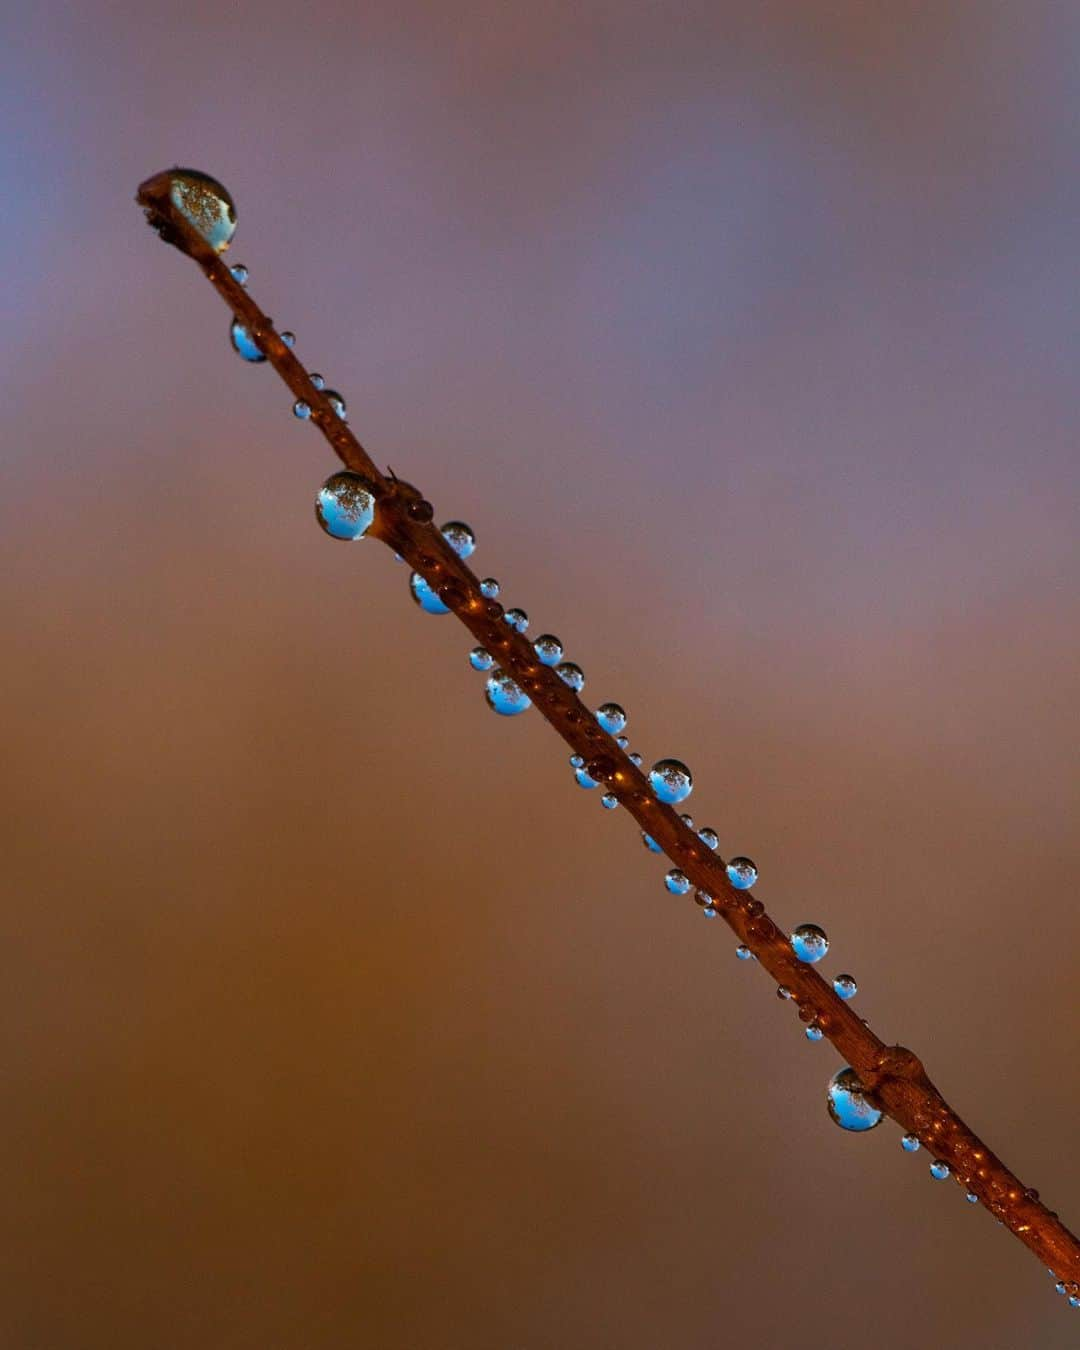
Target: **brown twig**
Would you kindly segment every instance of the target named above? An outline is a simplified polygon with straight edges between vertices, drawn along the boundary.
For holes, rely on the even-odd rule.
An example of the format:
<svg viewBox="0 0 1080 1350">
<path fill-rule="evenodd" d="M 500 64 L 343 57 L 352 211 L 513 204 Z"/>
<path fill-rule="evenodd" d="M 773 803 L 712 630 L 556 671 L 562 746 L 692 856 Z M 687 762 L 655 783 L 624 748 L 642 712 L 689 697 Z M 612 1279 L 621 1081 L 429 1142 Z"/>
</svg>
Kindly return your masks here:
<svg viewBox="0 0 1080 1350">
<path fill-rule="evenodd" d="M 260 309 L 212 247 L 171 203 L 168 171 L 143 182 L 136 198 L 161 236 L 194 259 L 297 399 L 309 404 L 312 419 L 346 467 L 366 477 L 378 502 L 370 531 L 399 553 L 528 695 L 541 714 L 584 761 L 586 771 L 604 787 L 690 879 L 699 904 L 710 902 L 773 978 L 790 990 L 802 1021 L 816 1024 L 857 1074 L 872 1101 L 950 1167 L 953 1177 L 1007 1226 L 1074 1295 L 1080 1287 L 1080 1242 L 963 1122 L 932 1083 L 917 1055 L 902 1047 L 885 1045 L 816 971 L 795 956 L 788 937 L 768 916 L 761 901 L 731 887 L 724 863 L 653 791 L 647 779 L 559 675 L 539 662 L 531 643 L 503 620 L 503 606 L 482 596 L 477 578 L 432 523 L 433 508 L 416 489 L 391 474 L 383 475 Z"/>
</svg>

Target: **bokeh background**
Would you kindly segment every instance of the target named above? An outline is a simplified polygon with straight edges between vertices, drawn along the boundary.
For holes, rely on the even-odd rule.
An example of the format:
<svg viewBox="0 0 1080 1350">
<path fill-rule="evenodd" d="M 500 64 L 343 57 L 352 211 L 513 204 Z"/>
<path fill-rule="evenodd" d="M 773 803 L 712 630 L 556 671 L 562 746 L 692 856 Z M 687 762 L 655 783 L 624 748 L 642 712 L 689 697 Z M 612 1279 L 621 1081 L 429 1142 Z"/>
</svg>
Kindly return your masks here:
<svg viewBox="0 0 1080 1350">
<path fill-rule="evenodd" d="M 815 919 L 834 941 L 826 969 L 856 974 L 860 1009 L 884 1038 L 911 1045 L 974 1128 L 1075 1227 L 1080 1223 L 1078 951 L 1078 283 L 1080 10 L 1055 0 L 707 3 L 162 3 L 16 4 L 0 47 L 5 240 L 0 606 L 3 615 L 0 1344 L 13 1350 L 343 1350 L 939 1346 L 1003 1350 L 1073 1346 L 1080 1323 L 1019 1243 L 900 1149 L 895 1126 L 849 1138 L 827 1121 L 822 1088 L 839 1061 L 827 1042 L 812 1046 L 761 970 L 736 963 L 729 931 L 669 897 L 631 822 L 574 787 L 562 746 L 535 712 L 507 722 L 486 710 L 463 629 L 419 612 L 386 549 L 329 542 L 314 525 L 311 499 L 334 461 L 272 373 L 232 354 L 222 305 L 191 264 L 155 240 L 131 198 L 140 179 L 177 161 L 219 175 L 235 193 L 252 293 L 348 400 L 351 422 L 373 453 L 479 534 L 475 563 L 586 669 L 589 700 L 619 699 L 645 757 L 683 756 L 696 772 L 693 814 L 761 866 L 760 894 L 784 926 Z"/>
</svg>

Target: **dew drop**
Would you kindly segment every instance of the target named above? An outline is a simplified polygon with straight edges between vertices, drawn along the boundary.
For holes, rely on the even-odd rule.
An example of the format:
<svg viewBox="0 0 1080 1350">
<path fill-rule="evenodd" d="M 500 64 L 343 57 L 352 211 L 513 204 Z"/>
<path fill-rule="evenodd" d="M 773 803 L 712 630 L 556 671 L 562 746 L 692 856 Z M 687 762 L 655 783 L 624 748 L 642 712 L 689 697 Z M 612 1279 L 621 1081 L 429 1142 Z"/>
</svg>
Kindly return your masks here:
<svg viewBox="0 0 1080 1350">
<path fill-rule="evenodd" d="M 691 882 L 681 870 L 673 868 L 666 873 L 664 881 L 668 891 L 677 895 L 685 895 L 691 888 Z"/>
<path fill-rule="evenodd" d="M 243 325 L 239 319 L 234 319 L 230 327 L 230 341 L 233 348 L 244 360 L 250 363 L 261 363 L 267 360 L 266 356 L 255 343 L 248 329 Z"/>
<path fill-rule="evenodd" d="M 280 339 L 285 347 L 290 350 L 294 348 L 296 341 L 296 334 L 286 329 L 279 334 Z"/>
<path fill-rule="evenodd" d="M 805 1036 L 808 1041 L 816 1042 L 821 1040 L 824 1034 L 823 1030 L 817 1025 L 810 1025 L 805 1028 Z"/>
<path fill-rule="evenodd" d="M 657 797 L 664 803 L 675 804 L 684 800 L 690 795 L 694 783 L 689 769 L 680 761 L 673 759 L 662 759 L 654 764 L 649 773 L 649 781 Z"/>
<path fill-rule="evenodd" d="M 461 559 L 466 559 L 472 555 L 476 546 L 476 536 L 471 527 L 464 522 L 453 520 L 444 524 L 441 528 L 441 533 L 454 551 Z M 489 598 L 494 598 L 498 593 L 498 584 L 495 582 L 495 590 Z"/>
<path fill-rule="evenodd" d="M 690 830 L 694 830 L 694 819 L 687 813 L 680 813 L 680 819 L 685 826 Z"/>
<path fill-rule="evenodd" d="M 1068 1300 L 1069 1306 L 1076 1308 L 1080 1308 L 1080 1295 L 1074 1294 L 1069 1296 Z"/>
<path fill-rule="evenodd" d="M 510 716 L 524 712 L 530 705 L 531 701 L 518 684 L 503 671 L 497 670 L 489 677 L 485 690 L 485 696 L 489 706 L 499 715 Z"/>
<path fill-rule="evenodd" d="M 736 890 L 746 890 L 753 886 L 758 878 L 758 872 L 755 864 L 749 858 L 737 857 L 730 860 L 726 865 L 726 871 L 729 881 Z"/>
<path fill-rule="evenodd" d="M 909 1133 L 905 1133 L 901 1139 L 901 1146 L 904 1151 L 910 1153 L 918 1151 L 920 1147 L 920 1142 L 916 1135 Z"/>
<path fill-rule="evenodd" d="M 309 379 L 314 388 L 318 391 L 322 391 L 325 386 L 325 380 L 323 376 L 316 372 L 309 373 Z"/>
<path fill-rule="evenodd" d="M 505 622 L 520 633 L 524 633 L 528 626 L 529 621 L 527 613 L 523 610 L 519 608 L 510 608 L 505 611 L 504 616 Z"/>
<path fill-rule="evenodd" d="M 965 1200 L 970 1204 L 977 1204 L 979 1197 L 974 1192 L 968 1191 L 965 1195 Z"/>
<path fill-rule="evenodd" d="M 616 743 L 620 749 L 625 751 L 629 744 L 629 738 L 623 734 L 616 737 Z"/>
<path fill-rule="evenodd" d="M 596 714 L 597 721 L 603 730 L 613 735 L 620 733 L 626 725 L 627 719 L 626 713 L 621 706 L 613 702 L 606 702 L 597 709 Z"/>
<path fill-rule="evenodd" d="M 833 982 L 833 988 L 838 997 L 846 1001 L 852 999 L 857 994 L 858 988 L 855 979 L 849 974 L 844 973 L 836 976 Z"/>
<path fill-rule="evenodd" d="M 197 170 L 177 167 L 169 173 L 169 196 L 174 207 L 217 253 L 227 250 L 235 232 L 237 223 L 235 205 L 229 192 L 219 181 Z"/>
<path fill-rule="evenodd" d="M 823 929 L 813 923 L 804 923 L 795 928 L 791 935 L 791 946 L 798 959 L 805 963 L 812 964 L 822 959 L 829 949 L 829 940 Z"/>
<path fill-rule="evenodd" d="M 791 989 L 784 985 L 780 985 L 777 989 L 777 997 L 782 1000 L 789 1000 L 793 997 Z"/>
<path fill-rule="evenodd" d="M 603 796 L 601 800 L 605 809 L 611 810 L 618 806 L 618 797 L 614 794 L 608 793 Z"/>
<path fill-rule="evenodd" d="M 249 270 L 245 265 L 238 263 L 229 268 L 230 274 L 235 281 L 240 285 L 245 286 L 249 277 Z"/>
<path fill-rule="evenodd" d="M 556 666 L 556 672 L 567 685 L 576 692 L 580 692 L 584 685 L 585 681 L 584 673 L 578 665 L 572 662 L 562 662 Z"/>
<path fill-rule="evenodd" d="M 477 646 L 469 653 L 469 660 L 473 669 L 479 671 L 487 671 L 491 669 L 494 664 L 494 657 L 483 647 Z"/>
<path fill-rule="evenodd" d="M 854 1069 L 845 1066 L 830 1079 L 827 1089 L 827 1108 L 830 1116 L 835 1123 L 846 1130 L 858 1132 L 866 1131 L 878 1125 L 883 1118 L 883 1112 L 872 1104 Z"/>
<path fill-rule="evenodd" d="M 719 842 L 719 838 L 716 832 L 712 829 L 708 827 L 703 827 L 698 833 L 698 837 L 710 850 L 714 851 L 718 848 Z"/>
<path fill-rule="evenodd" d="M 739 960 L 744 961 L 751 959 L 753 954 L 750 948 L 744 944 L 739 944 L 734 951 Z"/>
<path fill-rule="evenodd" d="M 494 599 L 498 596 L 500 589 L 499 582 L 494 578 L 490 577 L 481 580 L 480 585 L 481 594 L 488 599 Z"/>
<path fill-rule="evenodd" d="M 631 763 L 638 767 L 642 764 L 643 758 L 639 752 L 631 752 L 628 757 Z"/>
<path fill-rule="evenodd" d="M 660 845 L 649 835 L 642 830 L 641 838 L 645 846 L 650 852 L 657 853 L 662 853 L 663 851 Z"/>
<path fill-rule="evenodd" d="M 1054 1286 L 1056 1294 L 1063 1295 L 1066 1293 L 1066 1284 L 1062 1281 L 1058 1281 Z"/>
<path fill-rule="evenodd" d="M 311 416 L 311 409 L 309 404 L 302 400 L 297 400 L 294 404 L 292 410 L 295 417 L 301 420 L 308 420 Z"/>
<path fill-rule="evenodd" d="M 450 612 L 449 608 L 438 596 L 423 577 L 419 573 L 413 572 L 410 577 L 410 589 L 413 599 L 427 614 L 445 614 Z"/>
<path fill-rule="evenodd" d="M 572 768 L 579 768 L 583 766 L 584 762 L 584 757 L 576 753 L 569 756 L 569 762 Z"/>
<path fill-rule="evenodd" d="M 325 388 L 322 392 L 329 403 L 332 409 L 342 421 L 347 421 L 345 401 L 341 394 L 334 390 Z"/>
<path fill-rule="evenodd" d="M 575 778 L 579 786 L 586 789 L 598 788 L 599 784 L 596 779 L 592 778 L 584 767 L 579 767 L 575 769 Z"/>
<path fill-rule="evenodd" d="M 932 1177 L 937 1180 L 945 1180 L 950 1174 L 950 1168 L 948 1164 L 940 1160 L 936 1160 L 930 1164 L 930 1172 Z"/>
<path fill-rule="evenodd" d="M 334 539 L 353 540 L 361 538 L 373 523 L 375 509 L 375 498 L 369 482 L 356 472 L 342 470 L 330 476 L 319 491 L 315 501 L 316 518 L 324 531 Z"/>
</svg>

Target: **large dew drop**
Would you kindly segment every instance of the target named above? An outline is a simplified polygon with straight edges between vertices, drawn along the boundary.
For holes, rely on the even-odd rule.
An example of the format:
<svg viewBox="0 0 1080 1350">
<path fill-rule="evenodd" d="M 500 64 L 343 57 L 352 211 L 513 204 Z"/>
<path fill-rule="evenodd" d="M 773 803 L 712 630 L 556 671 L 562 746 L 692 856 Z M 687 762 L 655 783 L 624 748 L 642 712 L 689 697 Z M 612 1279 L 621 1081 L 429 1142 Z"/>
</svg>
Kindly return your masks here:
<svg viewBox="0 0 1080 1350">
<path fill-rule="evenodd" d="M 854 997 L 857 993 L 857 983 L 851 974 L 842 973 L 837 975 L 833 982 L 833 988 L 838 997 L 846 1001 Z"/>
<path fill-rule="evenodd" d="M 654 764 L 649 773 L 649 781 L 658 798 L 664 803 L 673 804 L 683 801 L 690 795 L 693 785 L 691 773 L 685 764 L 675 759 L 663 759 Z"/>
<path fill-rule="evenodd" d="M 603 704 L 596 712 L 596 718 L 601 727 L 610 734 L 615 735 L 625 727 L 627 720 L 626 714 L 622 707 L 616 703 L 609 702 Z"/>
<path fill-rule="evenodd" d="M 234 319 L 230 327 L 230 341 L 233 348 L 245 361 L 252 363 L 266 362 L 266 356 L 255 343 L 248 330 L 238 319 Z"/>
<path fill-rule="evenodd" d="M 731 885 L 737 890 L 748 890 L 754 885 L 758 878 L 758 870 L 751 859 L 744 857 L 737 857 L 730 860 L 726 865 L 726 872 Z"/>
<path fill-rule="evenodd" d="M 445 614 L 450 612 L 449 608 L 438 596 L 420 574 L 413 572 L 410 577 L 410 591 L 414 600 L 427 614 Z"/>
<path fill-rule="evenodd" d="M 337 472 L 328 478 L 316 497 L 315 506 L 316 517 L 323 530 L 334 539 L 353 540 L 362 538 L 374 520 L 375 498 L 369 482 L 357 473 L 345 470 Z"/>
<path fill-rule="evenodd" d="M 441 532 L 454 551 L 463 559 L 467 559 L 474 551 L 476 547 L 476 536 L 470 526 L 460 521 L 450 521 L 441 526 Z M 496 582 L 495 589 L 495 595 L 499 590 Z"/>
<path fill-rule="evenodd" d="M 176 167 L 169 174 L 169 197 L 174 207 L 217 253 L 224 252 L 229 246 L 237 226 L 235 205 L 229 192 L 219 181 L 197 170 Z"/>
<path fill-rule="evenodd" d="M 829 940 L 823 929 L 813 923 L 805 923 L 800 925 L 792 932 L 790 941 L 793 951 L 800 961 L 810 964 L 816 963 L 825 956 L 829 948 Z"/>
<path fill-rule="evenodd" d="M 562 660 L 563 652 L 563 647 L 560 640 L 553 634 L 542 634 L 536 638 L 533 644 L 533 648 L 540 662 L 546 666 L 555 666 Z"/>
<path fill-rule="evenodd" d="M 681 870 L 673 868 L 665 874 L 665 886 L 671 894 L 682 895 L 687 894 L 691 888 L 691 882 Z"/>
<path fill-rule="evenodd" d="M 883 1118 L 883 1112 L 873 1105 L 866 1095 L 865 1090 L 854 1069 L 845 1066 L 830 1079 L 827 1089 L 827 1109 L 832 1120 L 843 1129 L 856 1132 L 868 1131 L 878 1125 Z"/>
<path fill-rule="evenodd" d="M 486 685 L 485 694 L 488 704 L 495 712 L 505 716 L 511 716 L 524 712 L 530 705 L 531 701 L 513 679 L 504 672 L 497 670 L 490 677 Z"/>
</svg>

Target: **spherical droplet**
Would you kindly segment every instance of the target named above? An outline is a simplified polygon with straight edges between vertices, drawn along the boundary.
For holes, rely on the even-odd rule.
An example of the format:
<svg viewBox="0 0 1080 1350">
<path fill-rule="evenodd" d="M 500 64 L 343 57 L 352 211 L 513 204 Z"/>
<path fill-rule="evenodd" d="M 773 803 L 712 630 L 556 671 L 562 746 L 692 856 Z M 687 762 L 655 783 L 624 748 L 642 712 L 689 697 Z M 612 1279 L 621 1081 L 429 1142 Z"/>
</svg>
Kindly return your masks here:
<svg viewBox="0 0 1080 1350">
<path fill-rule="evenodd" d="M 854 978 L 849 974 L 844 973 L 836 976 L 833 982 L 833 988 L 838 997 L 846 1001 L 852 999 L 857 993 L 857 984 Z"/>
<path fill-rule="evenodd" d="M 979 1197 L 974 1192 L 968 1191 L 965 1195 L 965 1200 L 970 1204 L 977 1204 Z"/>
<path fill-rule="evenodd" d="M 578 665 L 572 662 L 562 662 L 556 666 L 556 672 L 567 685 L 576 692 L 580 692 L 584 685 L 585 681 L 584 673 Z"/>
<path fill-rule="evenodd" d="M 625 711 L 617 703 L 608 702 L 601 705 L 596 712 L 597 721 L 604 731 L 614 735 L 622 731 L 626 724 L 627 719 Z"/>
<path fill-rule="evenodd" d="M 527 613 L 523 610 L 519 608 L 510 608 L 505 611 L 504 618 L 505 622 L 520 633 L 524 633 L 528 626 L 529 621 Z"/>
<path fill-rule="evenodd" d="M 463 522 L 454 520 L 446 523 L 441 527 L 441 533 L 460 558 L 466 559 L 474 552 L 476 545 L 476 536 L 471 527 Z M 498 586 L 496 582 L 494 594 L 487 598 L 493 598 L 498 592 Z"/>
<path fill-rule="evenodd" d="M 904 1151 L 910 1153 L 918 1151 L 920 1147 L 920 1141 L 913 1133 L 905 1133 L 901 1139 L 901 1146 Z"/>
<path fill-rule="evenodd" d="M 815 963 L 823 958 L 829 949 L 829 941 L 823 929 L 813 923 L 804 923 L 795 928 L 791 935 L 791 947 L 800 961 L 810 964 Z"/>
<path fill-rule="evenodd" d="M 753 954 L 750 948 L 744 944 L 740 944 L 735 948 L 736 955 L 738 959 L 743 961 L 751 959 Z"/>
<path fill-rule="evenodd" d="M 469 653 L 469 660 L 473 669 L 479 671 L 487 671 L 491 669 L 494 664 L 494 657 L 485 648 L 477 646 Z"/>
<path fill-rule="evenodd" d="M 712 829 L 708 827 L 704 827 L 698 832 L 698 836 L 709 849 L 714 851 L 718 848 L 719 842 L 719 838 L 716 832 Z"/>
<path fill-rule="evenodd" d="M 648 775 L 650 783 L 657 797 L 664 803 L 675 804 L 684 800 L 690 795 L 693 785 L 691 773 L 685 764 L 675 759 L 662 759 L 654 764 Z"/>
<path fill-rule="evenodd" d="M 230 327 L 230 341 L 233 348 L 244 360 L 250 363 L 261 363 L 266 361 L 266 356 L 255 343 L 248 330 L 238 319 L 234 319 Z"/>
<path fill-rule="evenodd" d="M 243 286 L 247 283 L 249 276 L 248 268 L 242 264 L 238 263 L 229 268 L 231 277 L 239 284 Z"/>
<path fill-rule="evenodd" d="M 413 572 L 410 577 L 410 589 L 413 599 L 427 614 L 445 614 L 450 612 L 449 608 L 438 596 L 419 573 Z"/>
<path fill-rule="evenodd" d="M 575 778 L 579 786 L 586 789 L 591 789 L 599 786 L 598 781 L 590 776 L 584 767 L 579 767 L 575 769 Z"/>
<path fill-rule="evenodd" d="M 665 885 L 669 892 L 678 895 L 685 895 L 691 888 L 691 882 L 681 870 L 673 868 L 665 874 Z"/>
<path fill-rule="evenodd" d="M 629 738 L 624 735 L 618 735 L 616 738 L 616 743 L 619 747 L 621 749 L 625 751 L 629 744 Z"/>
<path fill-rule="evenodd" d="M 171 170 L 169 196 L 174 207 L 217 253 L 221 253 L 228 248 L 236 229 L 237 221 L 235 205 L 228 190 L 218 181 L 197 170 L 179 167 Z"/>
<path fill-rule="evenodd" d="M 555 666 L 561 661 L 563 654 L 563 648 L 559 639 L 551 634 L 542 634 L 535 639 L 533 647 L 538 659 L 546 666 Z"/>
<path fill-rule="evenodd" d="M 618 798 L 614 794 L 608 793 L 603 796 L 601 800 L 605 809 L 611 810 L 618 806 Z"/>
<path fill-rule="evenodd" d="M 320 373 L 314 372 L 309 373 L 309 379 L 314 388 L 318 391 L 324 390 L 325 384 L 325 379 Z"/>
<path fill-rule="evenodd" d="M 511 716 L 524 712 L 530 705 L 531 701 L 517 683 L 501 670 L 496 670 L 488 679 L 485 691 L 486 701 L 495 712 L 505 716 Z"/>
<path fill-rule="evenodd" d="M 628 757 L 631 763 L 638 767 L 642 764 L 643 758 L 639 752 L 631 752 Z"/>
<path fill-rule="evenodd" d="M 690 830 L 694 830 L 694 821 L 691 815 L 687 813 L 680 813 L 680 819 L 685 826 Z"/>
<path fill-rule="evenodd" d="M 290 350 L 295 346 L 296 340 L 296 335 L 288 329 L 279 334 L 281 340 L 284 346 Z"/>
<path fill-rule="evenodd" d="M 662 853 L 663 851 L 660 845 L 649 835 L 642 830 L 641 838 L 645 846 L 650 852 L 657 853 Z"/>
<path fill-rule="evenodd" d="M 322 392 L 337 416 L 343 421 L 347 420 L 345 401 L 341 394 L 332 389 L 324 389 Z"/>
<path fill-rule="evenodd" d="M 481 594 L 488 599 L 494 599 L 498 596 L 500 589 L 499 582 L 494 578 L 490 577 L 481 580 L 480 585 Z"/>
<path fill-rule="evenodd" d="M 569 762 L 572 768 L 579 768 L 583 766 L 584 762 L 584 757 L 576 753 L 569 756 Z"/>
<path fill-rule="evenodd" d="M 792 997 L 792 993 L 791 989 L 784 985 L 780 985 L 777 989 L 777 997 L 782 1000 L 790 1000 Z"/>
<path fill-rule="evenodd" d="M 933 1178 L 939 1180 L 943 1180 L 949 1177 L 950 1173 L 950 1168 L 948 1164 L 940 1160 L 936 1160 L 930 1164 L 930 1173 Z"/>
<path fill-rule="evenodd" d="M 311 409 L 309 404 L 302 400 L 297 400 L 294 404 L 292 410 L 295 417 L 301 420 L 306 420 L 310 418 L 311 414 Z"/>
<path fill-rule="evenodd" d="M 734 888 L 740 890 L 746 890 L 752 887 L 758 878 L 758 872 L 755 864 L 749 858 L 737 857 L 730 860 L 726 865 L 726 872 L 729 880 Z"/>
<path fill-rule="evenodd" d="M 805 1035 L 807 1040 L 815 1042 L 822 1039 L 824 1034 L 821 1028 L 815 1025 L 808 1025 L 805 1030 Z"/>
<path fill-rule="evenodd" d="M 331 475 L 317 494 L 315 505 L 316 516 L 321 527 L 331 537 L 343 540 L 354 540 L 362 537 L 372 524 L 375 512 L 375 498 L 369 482 L 360 475 L 351 471 L 344 470 Z"/>
<path fill-rule="evenodd" d="M 866 1094 L 865 1090 L 854 1069 L 845 1066 L 830 1079 L 827 1089 L 827 1107 L 830 1116 L 837 1125 L 847 1130 L 859 1132 L 868 1130 L 878 1125 L 883 1118 L 883 1112 L 872 1104 Z"/>
</svg>

